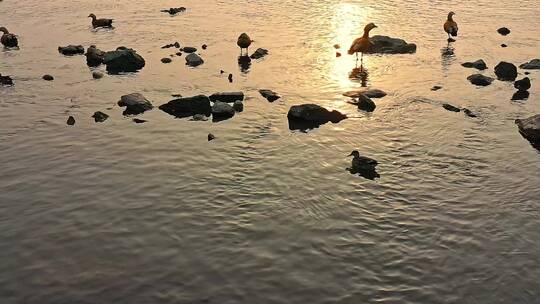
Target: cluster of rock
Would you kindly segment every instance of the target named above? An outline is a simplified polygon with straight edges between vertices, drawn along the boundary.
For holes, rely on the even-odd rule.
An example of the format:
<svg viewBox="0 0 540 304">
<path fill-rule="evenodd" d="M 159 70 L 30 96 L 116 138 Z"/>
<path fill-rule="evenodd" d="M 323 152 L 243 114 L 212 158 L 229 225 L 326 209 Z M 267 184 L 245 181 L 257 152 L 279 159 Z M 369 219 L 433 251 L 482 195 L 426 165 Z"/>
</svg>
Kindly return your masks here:
<svg viewBox="0 0 540 304">
<path fill-rule="evenodd" d="M 220 93 L 216 93 L 209 96 L 204 95 L 200 95 L 189 97 L 183 97 L 172 100 L 167 103 L 160 106 L 159 109 L 178 118 L 193 117 L 193 120 L 205 120 L 199 115 L 204 115 L 206 118 L 212 116 L 213 121 L 218 121 L 231 118 L 236 114 L 234 113 L 243 111 L 244 92 L 222 92 Z"/>
<path fill-rule="evenodd" d="M 83 45 L 70 45 L 63 47 L 59 47 L 58 50 L 62 55 L 69 56 L 80 55 L 85 54 L 88 67 L 96 67 L 102 64 L 106 64 L 106 68 L 109 73 L 136 72 L 145 66 L 145 59 L 134 50 L 126 47 L 119 47 L 115 50 L 106 52 L 99 49 L 96 46 L 92 45 L 85 51 Z"/>
<path fill-rule="evenodd" d="M 329 122 L 336 123 L 348 118 L 347 116 L 335 110 L 331 111 L 325 108 L 315 104 L 303 104 L 293 106 L 289 109 L 287 117 L 289 122 L 289 128 L 292 130 L 306 130 L 316 128 L 320 126 Z"/>
</svg>

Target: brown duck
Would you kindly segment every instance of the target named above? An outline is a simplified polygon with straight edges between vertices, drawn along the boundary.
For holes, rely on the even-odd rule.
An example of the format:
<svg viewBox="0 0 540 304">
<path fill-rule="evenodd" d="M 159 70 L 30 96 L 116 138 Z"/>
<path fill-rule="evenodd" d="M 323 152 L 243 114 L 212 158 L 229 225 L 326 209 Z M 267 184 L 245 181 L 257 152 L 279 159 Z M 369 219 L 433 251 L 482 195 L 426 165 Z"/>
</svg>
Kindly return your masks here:
<svg viewBox="0 0 540 304">
<path fill-rule="evenodd" d="M 0 42 L 6 47 L 17 47 L 18 45 L 18 40 L 16 36 L 16 35 L 9 33 L 9 31 L 4 27 L 0 27 L 0 32 L 4 33 L 3 34 L 0 39 Z"/>
<path fill-rule="evenodd" d="M 457 23 L 453 20 L 453 16 L 456 14 L 454 12 L 450 12 L 448 15 L 447 20 L 444 24 L 444 29 L 445 31 L 448 35 L 448 42 L 453 42 L 456 40 L 452 38 L 450 36 L 457 37 L 458 33 L 458 27 Z"/>
<path fill-rule="evenodd" d="M 93 28 L 106 27 L 112 27 L 113 19 L 107 19 L 103 18 L 101 19 L 97 19 L 96 15 L 92 13 L 87 17 L 92 18 L 92 24 Z"/>
<path fill-rule="evenodd" d="M 352 55 L 356 53 L 356 60 L 358 63 L 358 53 L 361 53 L 361 65 L 362 67 L 363 59 L 363 54 L 368 51 L 372 49 L 374 45 L 371 41 L 369 37 L 369 34 L 372 29 L 377 28 L 377 27 L 374 23 L 370 23 L 365 26 L 363 36 L 354 40 L 348 52 L 349 55 Z"/>
<path fill-rule="evenodd" d="M 238 38 L 237 43 L 241 50 L 241 57 L 242 55 L 242 50 L 245 49 L 246 49 L 247 53 L 249 52 L 249 47 L 253 41 L 246 33 L 242 33 Z"/>
</svg>

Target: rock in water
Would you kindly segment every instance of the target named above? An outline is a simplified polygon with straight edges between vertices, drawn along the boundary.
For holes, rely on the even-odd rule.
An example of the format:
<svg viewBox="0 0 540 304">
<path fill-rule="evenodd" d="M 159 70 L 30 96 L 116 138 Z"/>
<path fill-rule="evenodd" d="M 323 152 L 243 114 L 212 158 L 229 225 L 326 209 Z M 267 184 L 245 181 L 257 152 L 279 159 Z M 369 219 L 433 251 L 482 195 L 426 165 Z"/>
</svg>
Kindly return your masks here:
<svg viewBox="0 0 540 304">
<path fill-rule="evenodd" d="M 514 64 L 502 61 L 495 68 L 495 73 L 497 76 L 499 80 L 506 81 L 514 81 L 517 77 L 517 68 Z"/>
<path fill-rule="evenodd" d="M 463 111 L 468 117 L 475 118 L 478 116 L 470 110 L 466 108 L 463 108 Z"/>
<path fill-rule="evenodd" d="M 358 107 L 361 110 L 368 112 L 372 112 L 376 109 L 376 105 L 372 100 L 372 99 L 364 95 L 359 95 L 357 101 L 354 102 Z"/>
<path fill-rule="evenodd" d="M 540 114 L 527 118 L 523 119 L 516 119 L 515 122 L 517 125 L 520 133 L 534 145 L 537 149 L 540 145 Z"/>
<path fill-rule="evenodd" d="M 100 111 L 96 111 L 92 116 L 94 118 L 95 122 L 103 122 L 109 118 L 109 115 L 106 114 Z"/>
<path fill-rule="evenodd" d="M 319 126 L 328 122 L 337 123 L 347 118 L 347 116 L 335 110 L 330 111 L 318 105 L 314 104 L 303 104 L 291 107 L 288 113 L 289 127 L 292 130 L 305 130 L 315 128 Z"/>
<path fill-rule="evenodd" d="M 146 120 L 135 118 L 133 118 L 133 122 L 137 124 L 141 124 L 147 122 Z"/>
<path fill-rule="evenodd" d="M 259 90 L 259 93 L 270 102 L 273 102 L 281 98 L 281 96 L 275 92 L 271 90 L 266 89 L 263 89 Z"/>
<path fill-rule="evenodd" d="M 75 124 L 75 120 L 73 116 L 69 116 L 66 123 L 71 126 Z"/>
<path fill-rule="evenodd" d="M 252 59 L 259 59 L 264 57 L 269 54 L 269 51 L 265 49 L 262 48 L 258 48 L 250 57 Z"/>
<path fill-rule="evenodd" d="M 437 91 L 443 88 L 441 87 L 443 86 L 440 86 L 436 85 L 432 87 L 431 90 L 432 91 Z"/>
<path fill-rule="evenodd" d="M 344 96 L 352 98 L 357 98 L 361 96 L 366 96 L 370 98 L 380 98 L 384 97 L 388 94 L 387 93 L 381 90 L 377 89 L 372 89 L 368 90 L 360 90 L 350 91 L 343 93 Z"/>
<path fill-rule="evenodd" d="M 243 102 L 238 100 L 233 103 L 233 108 L 234 108 L 236 112 L 242 112 L 244 108 Z"/>
<path fill-rule="evenodd" d="M 43 76 L 42 79 L 48 81 L 53 81 L 54 79 L 55 78 L 51 75 L 46 74 L 46 75 Z"/>
<path fill-rule="evenodd" d="M 96 46 L 92 45 L 87 49 L 85 56 L 86 56 L 87 65 L 91 67 L 96 67 L 102 64 L 104 60 L 105 52 L 101 51 L 101 50 L 96 48 Z"/>
<path fill-rule="evenodd" d="M 479 70 L 483 70 L 487 69 L 487 66 L 485 62 L 481 59 L 478 60 L 474 62 L 466 62 L 462 64 L 463 67 L 470 68 L 475 68 Z"/>
<path fill-rule="evenodd" d="M 135 115 L 140 114 L 148 110 L 151 110 L 153 107 L 152 103 L 141 94 L 137 93 L 133 93 L 126 95 L 122 96 L 120 101 L 117 102 L 120 107 L 127 107 L 123 114 L 126 115 Z"/>
<path fill-rule="evenodd" d="M 502 27 L 498 29 L 497 32 L 502 35 L 505 36 L 511 33 L 511 32 L 508 28 L 504 27 Z"/>
<path fill-rule="evenodd" d="M 521 65 L 520 64 L 520 68 L 525 69 L 540 69 L 540 59 L 534 59 L 529 62 L 525 63 Z"/>
<path fill-rule="evenodd" d="M 204 63 L 204 60 L 198 55 L 194 53 L 191 53 L 185 57 L 186 63 L 186 65 L 188 65 L 192 67 L 195 67 L 200 65 Z"/>
<path fill-rule="evenodd" d="M 145 66 L 145 61 L 143 57 L 138 54 L 135 50 L 123 47 L 119 47 L 116 51 L 111 51 L 105 53 L 103 62 L 106 64 L 108 72 L 112 73 L 131 72 L 135 72 L 141 69 Z"/>
<path fill-rule="evenodd" d="M 235 109 L 229 104 L 225 102 L 217 101 L 213 103 L 212 110 L 213 119 L 216 120 L 225 119 L 233 117 L 235 114 Z"/>
<path fill-rule="evenodd" d="M 456 112 L 460 112 L 461 110 L 461 109 L 454 106 L 450 104 L 446 103 L 442 104 L 443 108 L 449 111 Z"/>
<path fill-rule="evenodd" d="M 367 53 L 397 54 L 406 54 L 415 53 L 417 48 L 415 44 L 408 43 L 401 39 L 385 36 L 375 35 L 370 40 L 374 45 L 372 49 L 366 52 Z"/>
<path fill-rule="evenodd" d="M 511 99 L 513 101 L 525 100 L 529 98 L 529 94 L 530 95 L 528 91 L 518 91 L 514 93 Z"/>
<path fill-rule="evenodd" d="M 13 85 L 13 81 L 11 77 L 9 76 L 2 76 L 0 73 L 0 85 L 10 86 Z"/>
<path fill-rule="evenodd" d="M 172 61 L 172 59 L 167 57 L 165 57 L 161 59 L 161 62 L 164 63 L 171 63 Z"/>
<path fill-rule="evenodd" d="M 466 78 L 473 84 L 479 86 L 486 86 L 490 85 L 493 81 L 494 79 L 490 77 L 485 76 L 480 74 L 473 74 Z"/>
<path fill-rule="evenodd" d="M 193 53 L 197 52 L 197 48 L 194 47 L 190 47 L 188 46 L 181 49 L 181 50 L 186 53 Z"/>
<path fill-rule="evenodd" d="M 92 71 L 92 77 L 95 79 L 100 79 L 104 76 L 102 72 L 98 71 L 94 71 L 93 73 Z"/>
<path fill-rule="evenodd" d="M 204 95 L 197 95 L 197 96 L 174 99 L 165 104 L 159 106 L 159 109 L 171 115 L 175 116 L 179 118 L 186 117 L 191 117 L 197 114 L 204 114 L 202 115 L 210 116 L 212 109 L 209 98 Z"/>
<path fill-rule="evenodd" d="M 531 85 L 530 79 L 527 77 L 524 78 L 520 80 L 516 81 L 515 80 L 514 87 L 519 91 L 526 91 L 530 89 Z"/>
<path fill-rule="evenodd" d="M 85 53 L 84 48 L 82 45 L 69 45 L 65 47 L 58 47 L 58 51 L 62 54 L 67 56 L 71 56 Z"/>
<path fill-rule="evenodd" d="M 184 7 L 180 7 L 176 8 L 170 8 L 166 10 L 161 10 L 161 12 L 170 13 L 168 14 L 173 15 L 177 14 L 181 12 L 185 12 L 186 10 L 186 8 Z"/>
<path fill-rule="evenodd" d="M 207 121 L 208 119 L 205 115 L 201 114 L 197 114 L 193 116 L 191 120 L 194 121 Z"/>
<path fill-rule="evenodd" d="M 211 133 L 209 133 L 207 139 L 208 137 L 208 141 L 211 141 L 215 139 L 215 136 Z"/>
<path fill-rule="evenodd" d="M 209 97 L 212 102 L 219 101 L 223 102 L 232 103 L 238 100 L 239 101 L 243 101 L 244 99 L 244 93 L 242 92 L 218 92 L 220 93 L 215 93 L 213 94 Z"/>
<path fill-rule="evenodd" d="M 229 74 L 228 77 L 229 82 L 232 83 L 233 81 L 233 74 Z"/>
</svg>

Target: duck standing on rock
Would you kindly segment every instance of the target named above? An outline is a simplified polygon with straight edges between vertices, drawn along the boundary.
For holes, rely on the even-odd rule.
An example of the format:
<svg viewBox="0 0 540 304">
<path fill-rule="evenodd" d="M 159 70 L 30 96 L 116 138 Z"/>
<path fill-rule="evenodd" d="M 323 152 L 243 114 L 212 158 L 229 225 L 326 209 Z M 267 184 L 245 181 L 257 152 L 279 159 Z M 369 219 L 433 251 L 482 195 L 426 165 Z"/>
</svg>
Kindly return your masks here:
<svg viewBox="0 0 540 304">
<path fill-rule="evenodd" d="M 4 27 L 0 27 L 0 32 L 4 33 L 3 34 L 0 39 L 0 42 L 6 47 L 17 47 L 18 45 L 18 40 L 16 36 L 16 35 L 9 33 L 9 31 Z"/>
<path fill-rule="evenodd" d="M 106 18 L 97 19 L 96 15 L 92 13 L 87 17 L 92 18 L 92 24 L 93 28 L 106 27 L 112 27 L 113 19 L 104 19 Z"/>
<path fill-rule="evenodd" d="M 447 19 L 447 20 L 444 24 L 444 29 L 445 31 L 448 35 L 448 42 L 455 42 L 455 39 L 451 38 L 451 36 L 456 37 L 457 37 L 458 33 L 458 27 L 457 23 L 453 20 L 453 16 L 456 14 L 453 12 L 449 12 Z"/>
<path fill-rule="evenodd" d="M 352 55 L 356 53 L 356 66 L 358 62 L 358 54 L 360 51 L 361 55 L 361 68 L 363 65 L 363 54 L 368 51 L 372 49 L 374 45 L 371 41 L 369 37 L 369 34 L 372 29 L 377 28 L 377 27 L 374 23 L 370 23 L 365 26 L 363 36 L 354 40 L 348 52 L 349 55 Z"/>
<path fill-rule="evenodd" d="M 253 41 L 246 33 L 242 33 L 238 38 L 237 43 L 241 50 L 241 52 L 240 56 L 242 56 L 242 50 L 245 49 L 246 49 L 246 55 L 248 55 L 249 51 L 249 47 Z"/>
</svg>

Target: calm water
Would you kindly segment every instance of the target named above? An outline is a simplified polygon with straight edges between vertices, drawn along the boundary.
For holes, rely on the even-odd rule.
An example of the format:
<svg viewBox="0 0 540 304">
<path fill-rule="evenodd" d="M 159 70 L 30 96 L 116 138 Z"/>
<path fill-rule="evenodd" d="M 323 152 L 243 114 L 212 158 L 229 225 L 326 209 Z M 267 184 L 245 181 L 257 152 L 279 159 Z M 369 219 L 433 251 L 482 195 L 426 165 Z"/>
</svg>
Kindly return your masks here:
<svg viewBox="0 0 540 304">
<path fill-rule="evenodd" d="M 416 303 L 540 303 L 540 155 L 518 134 L 513 119 L 540 113 L 538 72 L 532 72 L 531 98 L 524 102 L 511 102 L 512 83 L 497 82 L 486 88 L 472 87 L 465 78 L 476 71 L 460 67 L 461 62 L 483 58 L 491 69 L 503 59 L 518 64 L 540 56 L 538 0 L 498 1 L 384 1 L 290 0 L 187 1 L 7 0 L 0 3 L 0 23 L 20 35 L 20 51 L 0 51 L 0 73 L 14 76 L 16 86 L 0 90 L 0 303 L 13 303 Z M 227 121 L 212 123 L 176 119 L 156 109 L 142 115 L 146 124 L 135 124 L 115 105 L 121 95 L 140 91 L 156 105 L 166 103 L 174 92 L 189 95 L 242 89 L 247 95 L 244 112 Z M 389 92 L 372 115 L 360 112 L 340 94 L 362 86 L 347 77 L 355 62 L 348 54 L 336 59 L 332 44 L 341 43 L 343 53 L 369 20 L 380 26 L 374 33 L 389 35 L 419 44 L 417 55 L 367 56 L 364 63 L 371 74 L 367 85 Z M 57 54 L 56 47 L 69 44 L 96 45 L 105 51 L 123 45 L 137 49 L 148 64 L 140 73 L 93 80 L 82 56 L 68 58 Z M 289 130 L 286 115 L 290 105 L 313 102 L 356 117 L 304 133 Z M 236 37 L 245 30 L 255 39 L 254 47 L 267 47 L 272 55 L 253 63 L 248 72 L 242 73 L 237 63 Z M 206 63 L 195 69 L 186 68 L 183 56 L 166 65 L 159 61 L 173 52 L 159 47 L 175 41 L 198 47 L 206 43 L 209 49 L 200 52 Z M 379 161 L 380 180 L 370 181 L 346 172 L 350 159 L 344 157 L 355 148 Z M 440 55 L 447 44 L 441 28 L 448 10 L 456 11 L 461 33 L 452 56 Z M 116 18 L 116 29 L 91 31 L 87 14 Z M 467 107 L 480 114 L 476 120 L 441 109 L 444 102 Z M 270 104 L 258 95 L 260 87 L 280 92 L 284 99 Z M 158 10 L 180 5 L 188 7 L 187 13 L 172 18 Z M 99 109 L 112 116 L 104 124 L 95 124 L 90 116 Z M 499 26 L 510 26 L 512 34 L 504 38 L 495 32 Z M 233 84 L 218 72 L 222 69 L 235 75 Z M 78 120 L 72 128 L 64 123 L 70 114 Z M 42 74 L 54 74 L 55 82 L 41 81 Z M 206 138 L 210 131 L 218 138 L 209 143 Z M 442 91 L 431 92 L 432 85 L 443 85 Z"/>
</svg>

